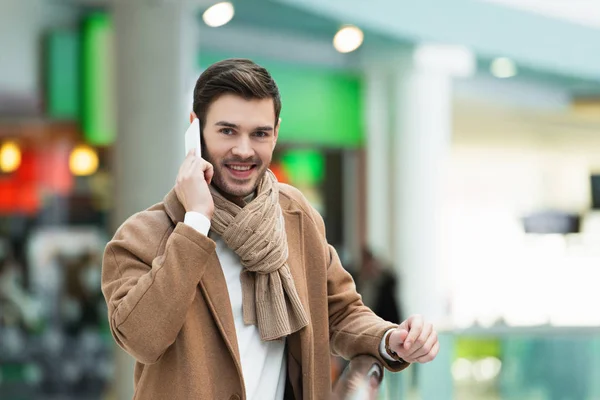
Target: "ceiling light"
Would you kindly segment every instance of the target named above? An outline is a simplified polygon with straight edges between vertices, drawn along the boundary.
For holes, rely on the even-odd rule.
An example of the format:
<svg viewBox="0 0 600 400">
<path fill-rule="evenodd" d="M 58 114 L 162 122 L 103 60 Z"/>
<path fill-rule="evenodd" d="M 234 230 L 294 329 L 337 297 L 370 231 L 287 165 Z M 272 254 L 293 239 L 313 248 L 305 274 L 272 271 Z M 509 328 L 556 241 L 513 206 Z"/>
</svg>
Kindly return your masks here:
<svg viewBox="0 0 600 400">
<path fill-rule="evenodd" d="M 234 14 L 234 8 L 231 2 L 222 2 L 214 5 L 209 8 L 205 11 L 203 15 L 203 19 L 206 24 L 211 27 L 218 27 L 222 26 L 226 24 L 233 18 Z"/>
<path fill-rule="evenodd" d="M 498 78 L 509 78 L 517 75 L 517 67 L 515 63 L 511 59 L 504 57 L 497 58 L 491 63 L 490 70 L 493 75 Z"/>
<path fill-rule="evenodd" d="M 2 172 L 9 173 L 13 172 L 18 169 L 21 163 L 21 151 L 18 145 L 14 142 L 8 141 L 1 146 L 0 151 L 0 169 Z"/>
<path fill-rule="evenodd" d="M 73 149 L 70 155 L 69 162 L 69 166 L 72 173 L 77 176 L 86 176 L 94 174 L 97 171 L 99 162 L 97 152 L 87 145 L 79 145 Z"/>
<path fill-rule="evenodd" d="M 336 50 L 342 53 L 348 53 L 353 51 L 359 48 L 363 42 L 364 36 L 363 32 L 358 27 L 350 25 L 346 25 L 339 30 L 336 34 L 333 40 L 333 43 Z"/>
</svg>

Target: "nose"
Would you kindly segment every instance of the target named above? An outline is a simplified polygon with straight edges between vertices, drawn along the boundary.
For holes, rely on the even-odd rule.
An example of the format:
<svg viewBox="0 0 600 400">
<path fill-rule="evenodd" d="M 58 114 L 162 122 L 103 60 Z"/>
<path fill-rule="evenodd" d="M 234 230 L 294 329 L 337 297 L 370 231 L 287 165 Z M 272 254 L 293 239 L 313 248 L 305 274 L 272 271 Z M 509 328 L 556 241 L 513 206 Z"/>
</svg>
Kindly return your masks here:
<svg viewBox="0 0 600 400">
<path fill-rule="evenodd" d="M 235 145 L 232 150 L 232 154 L 242 159 L 247 159 L 253 157 L 254 153 L 253 149 L 250 142 L 249 138 L 242 136 L 237 141 Z"/>
</svg>

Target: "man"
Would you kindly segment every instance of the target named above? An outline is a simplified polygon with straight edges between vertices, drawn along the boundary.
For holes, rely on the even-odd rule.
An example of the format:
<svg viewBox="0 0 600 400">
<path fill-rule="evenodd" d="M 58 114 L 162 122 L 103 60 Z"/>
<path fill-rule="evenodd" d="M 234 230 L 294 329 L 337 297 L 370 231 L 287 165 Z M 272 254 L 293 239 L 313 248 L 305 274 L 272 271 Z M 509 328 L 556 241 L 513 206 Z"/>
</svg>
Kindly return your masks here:
<svg viewBox="0 0 600 400">
<path fill-rule="evenodd" d="M 412 362 L 429 362 L 436 356 L 439 346 L 435 331 L 417 315 L 398 325 L 382 320 L 363 305 L 351 277 L 343 268 L 336 252 L 326 241 L 323 220 L 297 189 L 278 183 L 268 168 L 279 133 L 281 102 L 277 86 L 267 71 L 249 60 L 233 59 L 214 64 L 201 75 L 196 84 L 191 119 L 198 117 L 201 127 L 202 159 L 190 152 L 181 165 L 174 188 L 162 202 L 128 219 L 106 247 L 103 264 L 103 291 L 108 305 L 111 330 L 116 342 L 137 360 L 135 372 L 136 399 L 247 399 L 252 400 L 327 399 L 330 391 L 330 352 L 349 359 L 362 354 L 375 356 L 391 370 L 399 371 Z"/>
</svg>

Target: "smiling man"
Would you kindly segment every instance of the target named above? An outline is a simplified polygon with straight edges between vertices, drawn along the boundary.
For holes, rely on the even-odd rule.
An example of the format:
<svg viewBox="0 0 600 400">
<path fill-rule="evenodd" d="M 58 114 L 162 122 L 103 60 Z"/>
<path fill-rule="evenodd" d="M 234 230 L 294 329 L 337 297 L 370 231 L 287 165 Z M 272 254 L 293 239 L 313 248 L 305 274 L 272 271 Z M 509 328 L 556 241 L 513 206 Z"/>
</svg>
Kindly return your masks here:
<svg viewBox="0 0 600 400">
<path fill-rule="evenodd" d="M 196 84 L 191 119 L 198 117 L 201 127 L 202 159 L 190 152 L 181 165 L 174 188 L 160 203 L 131 217 L 122 225 L 106 248 L 103 263 L 102 287 L 108 306 L 111 331 L 118 344 L 136 359 L 135 377 L 135 399 L 247 399 L 252 400 L 327 399 L 331 391 L 330 352 L 348 359 L 365 354 L 378 358 L 389 370 L 399 371 L 413 362 L 424 363 L 434 359 L 440 347 L 433 326 L 415 315 L 399 324 L 382 320 L 363 304 L 352 279 L 342 266 L 335 249 L 327 243 L 323 220 L 298 190 L 278 182 L 268 168 L 279 135 L 281 102 L 277 85 L 265 69 L 248 60 L 232 59 L 214 64 L 201 75 Z"/>
</svg>

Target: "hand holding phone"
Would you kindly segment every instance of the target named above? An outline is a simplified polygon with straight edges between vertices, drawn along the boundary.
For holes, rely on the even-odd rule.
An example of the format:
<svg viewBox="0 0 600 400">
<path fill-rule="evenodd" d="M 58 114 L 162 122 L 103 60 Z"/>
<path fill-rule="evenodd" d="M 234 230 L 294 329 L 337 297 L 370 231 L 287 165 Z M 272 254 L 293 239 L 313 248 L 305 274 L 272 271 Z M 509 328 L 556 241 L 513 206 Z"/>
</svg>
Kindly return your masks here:
<svg viewBox="0 0 600 400">
<path fill-rule="evenodd" d="M 181 166 L 178 174 L 175 189 L 179 200 L 187 211 L 193 211 L 201 213 L 211 220 L 214 210 L 214 204 L 209 187 L 214 173 L 213 166 L 207 161 L 201 158 L 200 133 L 199 122 L 197 118 L 192 123 L 185 134 L 185 139 L 186 157 Z"/>
</svg>

